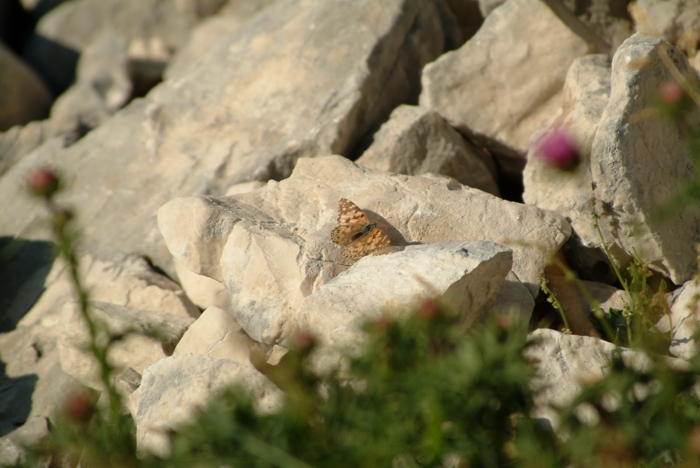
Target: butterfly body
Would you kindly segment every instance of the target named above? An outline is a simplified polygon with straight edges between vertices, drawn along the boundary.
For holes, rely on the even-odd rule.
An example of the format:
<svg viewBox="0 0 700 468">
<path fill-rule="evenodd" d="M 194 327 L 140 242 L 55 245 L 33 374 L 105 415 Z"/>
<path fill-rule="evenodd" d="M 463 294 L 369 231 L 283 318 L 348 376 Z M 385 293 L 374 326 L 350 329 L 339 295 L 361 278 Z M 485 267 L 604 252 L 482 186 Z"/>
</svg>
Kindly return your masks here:
<svg viewBox="0 0 700 468">
<path fill-rule="evenodd" d="M 359 207 L 349 200 L 344 198 L 339 201 L 338 226 L 331 233 L 331 240 L 338 245 L 345 246 L 343 253 L 344 257 L 357 259 L 372 253 L 390 244 L 390 240 L 382 230 L 376 227 L 376 223 L 370 223 L 366 215 Z"/>
</svg>

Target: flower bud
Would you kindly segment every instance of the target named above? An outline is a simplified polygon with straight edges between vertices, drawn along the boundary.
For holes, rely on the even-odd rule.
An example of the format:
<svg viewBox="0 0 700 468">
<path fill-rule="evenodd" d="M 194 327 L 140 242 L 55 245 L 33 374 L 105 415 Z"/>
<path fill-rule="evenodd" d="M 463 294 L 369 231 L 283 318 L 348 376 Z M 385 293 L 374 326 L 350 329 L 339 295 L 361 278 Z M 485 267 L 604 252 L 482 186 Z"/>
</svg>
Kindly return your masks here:
<svg viewBox="0 0 700 468">
<path fill-rule="evenodd" d="M 50 198 L 59 188 L 59 180 L 55 173 L 49 169 L 45 168 L 35 168 L 30 174 L 28 178 L 28 183 L 31 190 L 35 195 L 46 198 Z"/>
<path fill-rule="evenodd" d="M 566 131 L 562 129 L 555 129 L 542 137 L 538 143 L 536 153 L 544 163 L 550 166 L 563 171 L 572 171 L 577 167 L 580 161 L 580 155 L 576 144 L 572 136 Z"/>
<path fill-rule="evenodd" d="M 418 311 L 418 315 L 426 319 L 430 319 L 438 315 L 440 311 L 439 305 L 437 301 L 433 299 L 427 299 L 422 302 L 420 309 Z"/>
<path fill-rule="evenodd" d="M 86 394 L 79 393 L 71 396 L 65 403 L 64 412 L 69 419 L 78 422 L 87 422 L 93 414 L 95 409 L 93 402 Z"/>
<path fill-rule="evenodd" d="M 659 98 L 662 103 L 671 105 L 679 103 L 685 96 L 685 92 L 683 88 L 674 80 L 670 80 L 659 85 L 658 90 L 658 94 Z"/>
</svg>

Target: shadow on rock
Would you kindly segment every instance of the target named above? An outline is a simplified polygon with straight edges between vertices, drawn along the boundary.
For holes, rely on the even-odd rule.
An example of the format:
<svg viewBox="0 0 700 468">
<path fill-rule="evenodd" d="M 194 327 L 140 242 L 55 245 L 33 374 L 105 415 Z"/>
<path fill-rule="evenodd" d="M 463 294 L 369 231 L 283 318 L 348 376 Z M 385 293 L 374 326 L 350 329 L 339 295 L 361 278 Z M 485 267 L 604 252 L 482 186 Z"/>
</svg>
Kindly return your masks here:
<svg viewBox="0 0 700 468">
<path fill-rule="evenodd" d="M 44 291 L 44 282 L 51 269 L 55 257 L 52 244 L 45 241 L 33 241 L 8 237 L 0 237 L 0 333 L 4 333 L 15 329 L 18 323 L 29 310 Z"/>
<path fill-rule="evenodd" d="M 28 374 L 13 378 L 6 374 L 6 364 L 0 361 L 0 437 L 1 437 L 13 431 L 24 424 L 28 417 L 32 408 L 32 397 L 39 377 L 35 374 Z"/>
</svg>

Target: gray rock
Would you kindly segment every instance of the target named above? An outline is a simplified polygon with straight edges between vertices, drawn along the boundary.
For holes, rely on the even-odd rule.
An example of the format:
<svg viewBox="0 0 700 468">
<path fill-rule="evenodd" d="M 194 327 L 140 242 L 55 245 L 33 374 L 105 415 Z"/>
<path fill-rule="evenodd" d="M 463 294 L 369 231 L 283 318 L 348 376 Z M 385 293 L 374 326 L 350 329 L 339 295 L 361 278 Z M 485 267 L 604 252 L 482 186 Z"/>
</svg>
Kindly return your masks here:
<svg viewBox="0 0 700 468">
<path fill-rule="evenodd" d="M 581 57 L 575 60 L 568 71 L 564 91 L 564 100 L 562 104 L 562 113 L 550 126 L 564 129 L 571 134 L 576 141 L 581 163 L 574 172 L 565 172 L 547 165 L 536 154 L 536 147 L 531 148 L 523 174 L 524 189 L 523 200 L 529 204 L 556 211 L 566 217 L 570 222 L 575 235 L 567 246 L 567 257 L 577 269 L 590 275 L 597 275 L 596 280 L 601 281 L 613 280 L 612 271 L 607 259 L 596 247 L 589 245 L 595 234 L 593 230 L 590 201 L 592 196 L 591 185 L 593 181 L 590 169 L 590 160 L 591 148 L 601 118 L 610 98 L 610 59 L 605 55 L 598 54 Z M 586 241 L 582 242 L 578 235 L 582 236 Z M 609 275 L 601 275 L 606 270 Z"/>
<path fill-rule="evenodd" d="M 174 2 L 163 2 L 159 0 L 78 0 L 63 3 L 43 16 L 37 25 L 34 34 L 25 50 L 25 57 L 30 64 L 43 75 L 56 94 L 62 93 L 73 81 L 76 61 L 81 52 L 96 40 L 99 35 L 106 31 L 111 31 L 126 39 L 129 43 L 130 59 L 166 62 L 173 52 L 184 44 L 191 30 L 201 19 L 214 13 L 226 0 L 185 0 Z"/>
<path fill-rule="evenodd" d="M 480 11 L 484 17 L 484 18 L 488 16 L 492 11 L 500 6 L 506 2 L 506 0 L 479 0 L 479 7 Z"/>
<path fill-rule="evenodd" d="M 449 176 L 465 185 L 498 195 L 499 193 L 495 180 L 497 176 L 495 165 L 490 154 L 477 148 L 465 140 L 434 111 L 416 106 L 401 105 L 395 109 L 388 120 L 373 137 L 373 143 L 356 162 L 361 165 L 377 170 L 410 175 L 418 175 L 432 173 Z"/>
<path fill-rule="evenodd" d="M 700 3 L 696 0 L 638 0 L 631 5 L 630 11 L 635 21 L 635 27 L 636 31 L 646 35 L 662 38 L 692 55 L 697 51 L 697 45 L 700 38 Z"/>
<path fill-rule="evenodd" d="M 260 412 L 270 412 L 276 410 L 282 404 L 283 393 L 270 382 L 251 365 L 223 359 L 218 359 L 192 354 L 187 354 L 163 359 L 148 367 L 144 373 L 139 392 L 138 411 L 135 419 L 137 430 L 136 438 L 139 451 L 143 453 L 151 453 L 166 458 L 170 452 L 169 440 L 167 436 L 168 431 L 188 422 L 194 418 L 198 409 L 204 406 L 216 395 L 232 385 L 239 385 L 249 392 Z"/>
<path fill-rule="evenodd" d="M 0 82 L 2 86 L 0 96 L 0 131 L 4 131 L 15 125 L 21 125 L 33 120 L 40 120 L 46 116 L 52 101 L 51 93 L 39 77 L 4 45 L 0 43 Z"/>
<path fill-rule="evenodd" d="M 419 246 L 407 246 L 401 251 L 388 255 L 368 256 L 303 299 L 291 321 L 293 325 L 283 332 L 283 340 L 293 334 L 296 328 L 307 330 L 317 337 L 321 345 L 337 347 L 355 347 L 362 343 L 361 323 L 386 314 L 402 318 L 413 312 L 421 299 L 438 299 L 460 317 L 462 326 L 467 329 L 474 323 L 494 304 L 502 283 L 512 264 L 512 251 L 487 241 L 449 241 Z"/>
<path fill-rule="evenodd" d="M 13 431 L 7 435 L 0 438 L 0 466 L 4 467 L 15 466 L 26 466 L 27 462 L 27 447 L 36 448 L 50 437 L 49 422 L 47 418 L 40 416 L 36 416 L 29 420 L 22 426 Z M 33 466 L 50 467 L 49 460 L 41 460 L 39 465 L 31 465 Z"/>
<path fill-rule="evenodd" d="M 588 43 L 572 31 L 540 0 L 510 0 L 487 17 L 478 33 L 459 49 L 445 54 L 423 69 L 420 105 L 436 110 L 452 126 L 464 134 L 474 138 L 500 156 L 501 169 L 510 174 L 518 174 L 522 168 L 532 132 L 560 108 L 562 95 L 561 91 L 567 70 L 574 59 L 588 52 Z"/>
<path fill-rule="evenodd" d="M 0 391 L 3 396 L 0 400 L 0 436 L 16 430 L 34 417 L 52 418 L 62 406 L 65 398 L 75 392 L 84 391 L 85 387 L 61 370 L 56 347 L 57 331 L 57 320 L 47 317 L 40 322 L 29 326 L 20 325 L 17 329 L 0 334 L 0 353 L 3 362 L 0 362 Z"/>
<path fill-rule="evenodd" d="M 494 314 L 506 314 L 511 315 L 518 319 L 521 323 L 529 323 L 535 306 L 535 301 L 529 290 L 518 278 L 511 270 L 501 285 L 493 305 L 485 315 L 480 319 L 483 321 Z"/>
<path fill-rule="evenodd" d="M 171 60 L 164 71 L 164 80 L 179 76 L 193 63 L 199 61 L 212 50 L 212 46 L 228 35 L 232 33 L 261 10 L 271 5 L 275 0 L 239 0 L 227 2 L 217 14 L 204 20 L 193 29 L 186 43 L 175 52 Z"/>
<path fill-rule="evenodd" d="M 108 357 L 110 363 L 119 373 L 128 367 L 140 373 L 149 365 L 169 355 L 194 320 L 189 317 L 179 317 L 169 313 L 140 310 L 107 303 L 95 302 L 91 304 L 90 315 L 105 328 L 97 336 L 98 342 L 104 345 L 110 337 L 124 336 L 110 346 Z M 88 351 L 89 331 L 83 316 L 75 305 L 68 305 L 63 312 L 60 324 L 60 335 L 57 342 L 60 361 L 62 370 L 75 378 L 85 385 L 98 390 L 104 390 L 104 385 L 100 378 L 99 362 Z"/>
<path fill-rule="evenodd" d="M 204 61 L 176 80 L 166 81 L 144 99 L 135 101 L 70 147 L 47 155 L 36 151 L 26 156 L 0 179 L 0 197 L 7 202 L 0 216 L 0 235 L 23 232 L 44 209 L 19 193 L 24 193 L 23 181 L 30 168 L 42 164 L 55 165 L 69 176 L 72 182 L 63 200 L 79 205 L 81 220 L 95 235 L 85 236 L 85 248 L 106 258 L 111 251 L 136 252 L 148 255 L 155 264 L 172 272 L 168 254 L 155 225 L 155 210 L 172 197 L 225 192 L 227 187 L 241 181 L 287 177 L 299 157 L 335 153 L 350 154 L 364 133 L 385 118 L 396 105 L 417 97 L 421 66 L 441 54 L 443 47 L 443 32 L 433 3 L 414 0 L 391 0 L 380 5 L 370 1 L 333 3 L 291 0 L 273 4 L 221 42 Z M 47 236 L 37 228 L 34 237 Z"/>
<path fill-rule="evenodd" d="M 31 121 L 25 125 L 17 125 L 0 134 L 0 177 L 9 170 L 9 168 L 24 156 L 50 140 L 54 140 L 43 149 L 48 153 L 55 151 L 64 146 L 67 140 L 63 138 L 55 138 L 62 135 L 64 129 L 60 128 L 57 122 L 50 120 Z"/>
<path fill-rule="evenodd" d="M 617 349 L 615 345 L 597 338 L 563 334 L 550 329 L 537 329 L 529 335 L 535 344 L 526 350 L 525 357 L 536 363 L 537 374 L 529 383 L 534 392 L 534 402 L 537 407 L 532 414 L 533 417 L 541 417 L 549 419 L 555 429 L 558 425 L 558 419 L 555 409 L 566 407 L 579 395 L 586 382 L 596 382 L 608 374 L 610 362 L 613 352 Z M 621 349 L 621 355 L 624 365 L 638 372 L 644 372 L 651 364 L 649 357 L 641 351 L 629 349 Z M 670 367 L 682 370 L 687 370 L 686 362 L 670 358 L 666 361 Z"/>
<path fill-rule="evenodd" d="M 394 246 L 455 240 L 488 240 L 513 249 L 513 271 L 534 297 L 539 289 L 537 276 L 544 268 L 549 254 L 557 250 L 569 235 L 569 227 L 565 220 L 554 213 L 503 200 L 481 191 L 462 186 L 446 178 L 395 175 L 366 169 L 338 156 L 301 160 L 291 177 L 279 183 L 271 182 L 264 188 L 230 197 L 194 197 L 171 200 L 158 211 L 158 223 L 171 254 L 194 273 L 207 276 L 223 283 L 230 293 L 230 309 L 237 321 L 254 340 L 270 344 L 277 340 L 290 314 L 298 308 L 301 301 L 351 265 L 342 255 L 342 250 L 330 241 L 330 231 L 336 226 L 338 199 L 345 197 L 359 205 L 388 235 Z"/>
<path fill-rule="evenodd" d="M 606 69 L 602 60 L 596 64 L 597 59 L 582 60 L 570 73 L 571 99 L 567 108 L 570 112 L 563 122 L 580 141 L 582 164 L 575 172 L 567 174 L 544 168 L 532 157 L 532 166 L 525 171 L 525 201 L 541 207 L 556 210 L 569 218 L 582 248 L 601 248 L 601 241 L 593 226 L 590 199 L 595 196 L 603 234 L 615 262 L 623 268 L 636 253 L 649 266 L 679 285 L 690 278 L 696 268 L 694 246 L 700 239 L 699 217 L 696 212 L 688 208 L 658 224 L 650 219 L 676 192 L 680 184 L 693 176 L 693 159 L 686 139 L 690 129 L 700 121 L 700 112 L 692 110 L 687 122 L 676 125 L 659 118 L 638 118 L 655 103 L 659 85 L 673 78 L 658 54 L 665 48 L 689 83 L 698 84 L 697 76 L 682 53 L 662 40 L 636 34 L 621 45 L 613 59 L 610 97 L 603 108 L 607 92 Z"/>
<path fill-rule="evenodd" d="M 698 299 L 700 292 L 700 285 L 694 281 L 689 281 L 673 293 L 671 300 L 670 316 L 663 316 L 657 324 L 657 329 L 663 333 L 670 333 L 672 337 L 669 352 L 673 355 L 685 360 L 689 360 L 697 354 L 697 344 L 694 339 L 698 326 Z"/>
<path fill-rule="evenodd" d="M 131 80 L 126 40 L 116 34 L 107 32 L 95 37 L 94 41 L 84 49 L 78 62 L 76 82 L 56 100 L 51 110 L 51 120 L 67 133 L 80 125 L 90 129 L 98 126 L 129 101 L 133 88 Z"/>
</svg>

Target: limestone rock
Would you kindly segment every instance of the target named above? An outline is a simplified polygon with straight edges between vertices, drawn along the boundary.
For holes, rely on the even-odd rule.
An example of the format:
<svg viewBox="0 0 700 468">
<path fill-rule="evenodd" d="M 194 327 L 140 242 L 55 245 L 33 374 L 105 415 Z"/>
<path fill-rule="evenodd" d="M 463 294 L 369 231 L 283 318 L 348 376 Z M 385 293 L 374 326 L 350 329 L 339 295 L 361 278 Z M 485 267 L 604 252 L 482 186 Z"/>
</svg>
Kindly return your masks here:
<svg viewBox="0 0 700 468">
<path fill-rule="evenodd" d="M 133 85 L 131 81 L 126 39 L 116 34 L 107 32 L 95 37 L 94 41 L 83 50 L 77 65 L 76 82 L 57 99 L 51 110 L 51 119 L 67 132 L 81 125 L 88 128 L 95 128 L 109 118 L 113 113 L 126 104 L 131 97 Z"/>
<path fill-rule="evenodd" d="M 89 255 L 84 255 L 79 262 L 79 271 L 92 300 L 133 308 L 166 313 L 181 317 L 197 317 L 200 311 L 189 300 L 177 284 L 152 269 L 144 259 L 136 257 L 124 257 L 120 260 L 106 261 L 97 260 Z M 30 293 L 39 299 L 34 303 L 27 304 L 23 301 L 13 304 L 11 308 L 18 308 L 17 314 L 21 317 L 19 326 L 30 326 L 48 319 L 57 320 L 62 312 L 65 303 L 74 301 L 73 285 L 64 262 L 56 260 L 48 273 L 44 272 L 38 277 L 42 282 L 25 283 L 28 289 L 37 291 Z"/>
<path fill-rule="evenodd" d="M 488 16 L 492 11 L 502 5 L 507 0 L 479 0 L 479 5 L 480 11 L 484 17 L 484 18 Z"/>
<path fill-rule="evenodd" d="M 25 175 L 36 165 L 54 165 L 72 181 L 63 201 L 80 205 L 81 222 L 90 228 L 85 237 L 85 248 L 107 259 L 114 251 L 147 254 L 156 265 L 172 273 L 169 255 L 156 228 L 155 212 L 163 203 L 177 196 L 201 194 L 223 194 L 230 185 L 245 181 L 288 177 L 298 157 L 352 152 L 362 136 L 385 118 L 396 105 L 417 98 L 422 65 L 436 58 L 443 51 L 443 31 L 433 3 L 416 0 L 391 0 L 379 4 L 370 0 L 337 3 L 291 0 L 273 4 L 219 43 L 208 56 L 178 79 L 163 82 L 144 99 L 136 100 L 70 147 L 50 154 L 29 153 L 0 179 L 0 198 L 7 201 L 0 216 L 0 236 L 24 232 L 44 208 L 23 195 Z M 36 228 L 32 235 L 37 238 L 47 235 Z"/>
<path fill-rule="evenodd" d="M 230 1 L 222 7 L 220 11 L 215 15 L 202 21 L 193 29 L 187 41 L 174 55 L 164 72 L 164 78 L 169 79 L 181 75 L 186 68 L 203 57 L 211 50 L 211 46 L 235 30 L 261 10 L 272 4 L 276 0 L 246 0 L 244 1 Z"/>
<path fill-rule="evenodd" d="M 19 326 L 14 330 L 0 334 L 0 386 L 3 390 L 3 396 L 0 400 L 0 436 L 5 435 L 24 425 L 26 421 L 36 417 L 52 418 L 61 407 L 66 396 L 78 391 L 82 391 L 85 387 L 61 369 L 56 346 L 56 341 L 58 333 L 56 320 L 48 319 L 31 326 Z"/>
<path fill-rule="evenodd" d="M 21 427 L 15 430 L 9 434 L 0 438 L 0 466 L 4 467 L 9 466 L 27 466 L 27 461 L 26 453 L 28 447 L 36 447 L 50 437 L 49 423 L 46 417 L 36 416 L 28 421 Z M 50 466 L 48 462 L 46 464 L 34 465 L 32 466 Z"/>
<path fill-rule="evenodd" d="M 369 256 L 361 259 L 352 267 L 339 275 L 302 300 L 293 319 L 294 325 L 300 329 L 307 330 L 317 337 L 322 345 L 338 347 L 358 346 L 362 341 L 360 325 L 385 313 L 400 316 L 412 312 L 421 299 L 438 298 L 452 311 L 458 314 L 465 329 L 477 321 L 494 303 L 500 287 L 512 264 L 510 250 L 486 241 L 450 241 L 418 246 L 409 245 L 402 251 L 387 255 Z"/>
<path fill-rule="evenodd" d="M 693 281 L 689 281 L 676 291 L 674 291 L 672 298 L 670 322 L 668 316 L 663 316 L 657 324 L 657 328 L 663 333 L 672 332 L 672 339 L 669 351 L 673 355 L 686 360 L 691 359 L 697 352 L 697 344 L 694 339 L 694 336 L 697 331 L 698 317 L 698 308 L 700 305 L 698 299 L 700 292 L 700 285 Z"/>
<path fill-rule="evenodd" d="M 597 338 L 563 334 L 550 329 L 537 329 L 529 335 L 535 344 L 526 350 L 525 357 L 536 362 L 537 375 L 531 380 L 530 385 L 534 392 L 534 401 L 537 407 L 533 416 L 548 418 L 556 429 L 558 424 L 556 412 L 551 408 L 562 408 L 568 405 L 578 396 L 586 382 L 595 382 L 607 375 L 612 354 L 616 349 L 615 345 Z M 629 349 L 621 349 L 621 355 L 624 365 L 638 372 L 644 372 L 651 364 L 648 356 L 640 351 Z M 669 358 L 667 362 L 672 368 L 685 369 L 685 363 L 677 359 Z"/>
<path fill-rule="evenodd" d="M 21 125 L 33 120 L 40 120 L 46 116 L 52 101 L 51 94 L 40 78 L 7 48 L 0 43 L 0 81 L 2 85 L 0 97 L 0 131 L 4 131 L 15 125 Z"/>
<path fill-rule="evenodd" d="M 213 306 L 205 310 L 202 314 L 187 330 L 173 352 L 173 356 L 188 354 L 194 354 L 219 359 L 227 359 L 244 363 L 249 361 L 251 347 L 258 347 L 257 343 L 250 339 L 228 312 L 220 308 Z"/>
<path fill-rule="evenodd" d="M 237 321 L 254 340 L 272 344 L 279 336 L 283 325 L 302 300 L 351 265 L 342 256 L 341 249 L 330 241 L 330 231 L 336 226 L 338 199 L 345 197 L 353 201 L 387 233 L 395 247 L 415 243 L 432 243 L 449 240 L 488 240 L 513 249 L 513 271 L 534 297 L 538 289 L 537 275 L 543 270 L 548 255 L 558 249 L 569 235 L 569 225 L 554 213 L 506 201 L 443 178 L 395 175 L 365 169 L 337 155 L 323 158 L 301 159 L 291 177 L 279 183 L 269 182 L 267 187 L 232 197 L 199 197 L 176 199 L 163 206 L 158 213 L 159 226 L 171 254 L 194 272 L 216 279 L 226 285 L 231 298 L 230 309 Z M 430 282 L 429 271 L 425 279 Z"/>
<path fill-rule="evenodd" d="M 221 282 L 205 276 L 196 274 L 191 271 L 180 262 L 175 259 L 174 264 L 178 279 L 187 298 L 198 307 L 203 310 L 213 306 L 225 309 L 228 307 L 228 295 L 225 287 Z"/>
<path fill-rule="evenodd" d="M 25 125 L 17 125 L 0 134 L 0 176 L 7 172 L 11 166 L 17 162 L 20 158 L 52 139 L 54 140 L 43 148 L 49 153 L 59 150 L 64 144 L 66 140 L 63 138 L 54 138 L 62 135 L 63 130 L 56 121 L 49 120 L 31 121 Z"/>
<path fill-rule="evenodd" d="M 57 343 L 63 329 L 59 325 L 64 304 L 74 300 L 73 290 L 63 263 L 59 261 L 53 262 L 50 245 L 39 242 L 24 242 L 17 252 L 17 259 L 11 258 L 7 265 L 8 271 L 1 271 L 3 292 L 2 312 L 5 319 L 0 337 L 0 354 L 3 362 L 0 379 L 5 394 L 0 403 L 0 435 L 21 426 L 24 421 L 35 416 L 52 418 L 68 395 L 86 389 L 76 379 L 62 370 Z M 118 262 L 103 262 L 85 257 L 81 263 L 81 273 L 93 299 L 147 309 L 169 311 L 167 321 L 191 321 L 189 314 L 198 314 L 197 309 L 184 296 L 176 284 L 153 271 L 144 260 L 131 257 Z M 157 357 L 165 356 L 161 343 L 146 343 L 149 350 L 155 349 Z M 70 341 L 77 328 L 69 327 L 69 333 L 61 338 Z M 74 361 L 66 367 L 80 366 L 82 361 Z M 139 353 L 134 349 L 128 349 L 128 353 Z M 84 357 L 79 351 L 76 357 Z"/>
<path fill-rule="evenodd" d="M 524 188 L 523 199 L 526 203 L 559 212 L 569 220 L 575 234 L 565 248 L 567 258 L 578 271 L 587 272 L 596 272 L 598 281 L 612 280 L 613 272 L 606 257 L 598 249 L 586 247 L 578 236 L 579 231 L 589 242 L 594 235 L 590 201 L 592 194 L 591 190 L 592 178 L 590 168 L 591 147 L 601 118 L 610 98 L 610 60 L 606 55 L 599 54 L 585 56 L 575 60 L 568 71 L 564 91 L 563 112 L 559 118 L 552 123 L 552 127 L 564 128 L 576 140 L 581 162 L 574 172 L 563 172 L 544 163 L 535 152 L 535 148 L 531 148 L 523 174 Z"/>
<path fill-rule="evenodd" d="M 700 3 L 695 0 L 638 0 L 631 6 L 630 11 L 635 23 L 636 31 L 646 35 L 662 38 L 692 55 L 697 51 L 697 44 L 700 39 Z"/>
<path fill-rule="evenodd" d="M 523 323 L 527 323 L 530 321 L 535 304 L 535 300 L 528 289 L 511 270 L 507 275 L 500 287 L 494 303 L 487 313 L 482 317 L 482 321 L 493 314 L 512 314 Z"/>
<path fill-rule="evenodd" d="M 356 162 L 362 165 L 373 169 L 410 175 L 418 175 L 432 173 L 449 176 L 461 183 L 497 195 L 499 194 L 495 179 L 497 177 L 495 165 L 490 154 L 475 147 L 466 141 L 434 111 L 416 106 L 401 105 L 395 109 L 388 120 L 373 137 L 373 143 Z"/>
<path fill-rule="evenodd" d="M 148 367 L 144 373 L 139 393 L 138 412 L 135 420 L 137 429 L 136 439 L 139 451 L 165 457 L 171 452 L 166 432 L 192 420 L 196 414 L 198 408 L 203 407 L 214 395 L 235 384 L 243 387 L 257 403 L 259 410 L 263 412 L 275 411 L 282 404 L 282 392 L 250 365 L 224 359 L 218 359 L 192 354 L 185 354 L 164 359 Z"/>
<path fill-rule="evenodd" d="M 421 105 L 435 110 L 460 132 L 477 140 L 503 158 L 499 160 L 506 172 L 517 173 L 522 167 L 530 136 L 539 125 L 559 110 L 562 98 L 562 88 L 567 70 L 574 59 L 589 52 L 587 42 L 568 29 L 556 15 L 541 0 L 511 0 L 490 13 L 478 33 L 459 49 L 445 54 L 424 68 L 422 78 L 423 90 L 420 97 Z"/>
<path fill-rule="evenodd" d="M 159 0 L 79 0 L 64 3 L 49 12 L 41 18 L 25 51 L 25 57 L 47 80 L 56 93 L 60 93 L 72 83 L 75 63 L 79 54 L 105 31 L 111 31 L 127 39 L 131 58 L 160 62 L 168 61 L 172 53 L 184 44 L 191 30 L 201 19 L 214 13 L 226 0 L 185 0 L 174 2 L 163 2 Z"/>
<path fill-rule="evenodd" d="M 105 344 L 109 336 L 124 336 L 113 343 L 109 350 L 108 357 L 110 364 L 119 371 L 129 367 L 140 373 L 149 365 L 168 356 L 187 329 L 195 321 L 191 318 L 178 317 L 171 314 L 134 309 L 107 303 L 96 302 L 91 304 L 90 314 L 103 325 L 106 333 L 98 333 L 98 340 Z M 57 344 L 62 370 L 86 385 L 97 390 L 103 390 L 103 385 L 99 377 L 99 368 L 96 360 L 87 350 L 89 339 L 89 331 L 81 313 L 75 305 L 69 304 L 64 309 L 60 324 L 60 333 Z"/>
<path fill-rule="evenodd" d="M 600 248 L 601 243 L 591 219 L 590 197 L 595 196 L 602 231 L 616 264 L 624 267 L 636 252 L 649 266 L 679 285 L 688 279 L 696 269 L 694 245 L 700 240 L 700 223 L 696 212 L 686 209 L 657 225 L 649 219 L 676 193 L 680 184 L 692 177 L 692 157 L 687 142 L 690 128 L 700 122 L 700 112 L 691 113 L 687 123 L 677 126 L 658 118 L 637 118 L 655 102 L 659 84 L 671 79 L 671 75 L 659 56 L 661 50 L 667 48 L 667 52 L 689 81 L 698 86 L 697 76 L 682 53 L 661 40 L 636 34 L 621 45 L 613 59 L 610 96 L 597 125 L 594 124 L 605 95 L 602 66 L 596 66 L 594 74 L 580 80 L 592 91 L 582 93 L 583 98 L 577 102 L 570 120 L 574 134 L 582 141 L 583 165 L 572 175 L 554 174 L 534 166 L 525 177 L 526 189 L 525 200 L 538 206 L 558 211 L 569 218 L 582 246 L 586 248 Z M 585 158 L 590 144 L 590 162 Z M 591 193 L 591 182 L 597 186 Z M 642 68 L 636 63 L 647 63 Z"/>
</svg>

